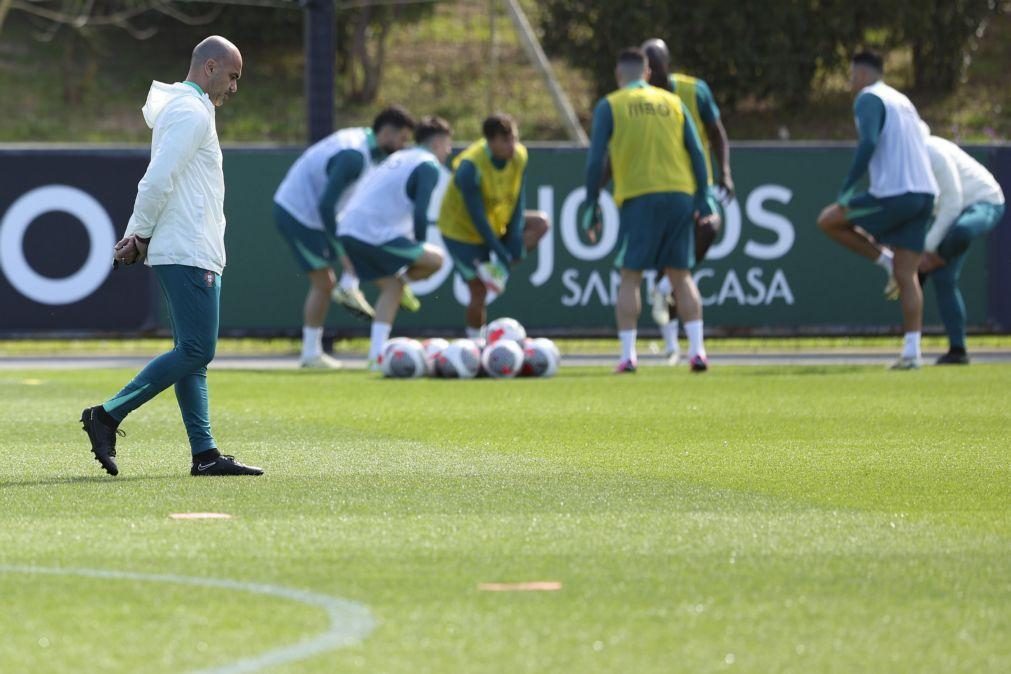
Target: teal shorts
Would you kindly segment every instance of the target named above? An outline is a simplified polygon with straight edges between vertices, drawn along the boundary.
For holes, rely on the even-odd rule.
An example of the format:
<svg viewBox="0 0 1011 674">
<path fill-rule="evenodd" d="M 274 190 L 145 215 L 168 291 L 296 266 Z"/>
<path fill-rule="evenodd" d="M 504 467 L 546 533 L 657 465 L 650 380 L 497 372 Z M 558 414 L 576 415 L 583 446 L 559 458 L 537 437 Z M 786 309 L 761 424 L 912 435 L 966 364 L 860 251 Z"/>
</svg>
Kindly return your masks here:
<svg viewBox="0 0 1011 674">
<path fill-rule="evenodd" d="M 643 195 L 626 200 L 620 208 L 620 223 L 618 249 L 614 264 L 618 268 L 633 270 L 662 269 L 666 268 L 691 269 L 694 265 L 694 203 L 691 195 L 678 192 L 666 192 Z"/>
<path fill-rule="evenodd" d="M 309 228 L 303 225 L 281 206 L 274 203 L 274 216 L 276 225 L 282 236 L 288 243 L 300 268 L 306 272 L 323 269 L 331 266 L 343 253 L 335 237 L 330 236 L 323 231 Z"/>
<path fill-rule="evenodd" d="M 877 242 L 890 247 L 901 248 L 916 252 L 923 252 L 927 229 L 932 216 L 934 198 L 931 194 L 911 193 L 879 198 L 867 193 L 863 193 L 854 197 L 846 206 L 847 219 L 852 224 L 860 227 L 872 235 Z"/>
<path fill-rule="evenodd" d="M 402 237 L 395 238 L 380 245 L 372 245 L 350 236 L 339 236 L 339 242 L 351 261 L 359 278 L 363 281 L 372 281 L 376 279 L 393 276 L 404 267 L 413 264 L 424 252 L 423 245 L 415 241 Z"/>
<path fill-rule="evenodd" d="M 464 280 L 469 282 L 477 277 L 476 266 L 491 259 L 491 248 L 483 243 L 470 243 L 444 237 L 443 241 L 457 271 Z"/>
</svg>

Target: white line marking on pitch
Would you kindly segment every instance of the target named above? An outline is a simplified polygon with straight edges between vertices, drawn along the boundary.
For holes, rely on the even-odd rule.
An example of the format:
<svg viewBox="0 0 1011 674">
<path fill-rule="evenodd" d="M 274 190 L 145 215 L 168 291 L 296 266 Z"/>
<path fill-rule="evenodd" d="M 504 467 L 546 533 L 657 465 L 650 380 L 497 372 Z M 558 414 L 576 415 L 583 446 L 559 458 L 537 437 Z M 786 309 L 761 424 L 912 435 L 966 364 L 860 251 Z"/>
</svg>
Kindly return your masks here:
<svg viewBox="0 0 1011 674">
<path fill-rule="evenodd" d="M 162 583 L 216 588 L 272 596 L 320 608 L 327 614 L 330 624 L 327 630 L 307 641 L 270 650 L 260 655 L 216 667 L 193 671 L 189 674 L 244 674 L 309 658 L 327 651 L 360 643 L 378 624 L 365 605 L 321 594 L 274 585 L 213 578 L 194 577 L 170 574 L 151 574 L 95 569 L 0 565 L 0 573 L 9 573 L 80 577 Z"/>
</svg>

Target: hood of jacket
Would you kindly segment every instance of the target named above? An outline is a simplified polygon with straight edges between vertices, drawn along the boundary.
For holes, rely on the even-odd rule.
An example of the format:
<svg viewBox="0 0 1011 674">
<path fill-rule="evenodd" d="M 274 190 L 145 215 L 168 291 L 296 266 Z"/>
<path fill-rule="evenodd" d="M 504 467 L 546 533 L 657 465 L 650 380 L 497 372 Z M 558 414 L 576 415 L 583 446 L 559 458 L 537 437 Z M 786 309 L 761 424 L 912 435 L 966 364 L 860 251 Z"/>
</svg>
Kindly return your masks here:
<svg viewBox="0 0 1011 674">
<path fill-rule="evenodd" d="M 213 114 L 214 108 L 207 95 L 198 93 L 195 88 L 187 84 L 180 82 L 169 84 L 153 81 L 145 104 L 142 108 L 144 119 L 148 126 L 153 129 L 158 118 L 170 103 L 182 97 L 190 97 L 199 101 Z"/>
</svg>

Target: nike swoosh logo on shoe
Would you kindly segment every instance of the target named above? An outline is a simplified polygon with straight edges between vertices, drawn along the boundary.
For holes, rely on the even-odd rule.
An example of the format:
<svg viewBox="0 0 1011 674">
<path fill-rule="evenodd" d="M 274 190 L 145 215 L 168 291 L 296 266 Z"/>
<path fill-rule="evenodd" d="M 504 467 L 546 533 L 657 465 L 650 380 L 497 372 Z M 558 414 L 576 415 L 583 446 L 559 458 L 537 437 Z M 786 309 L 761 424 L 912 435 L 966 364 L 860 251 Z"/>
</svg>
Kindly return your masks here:
<svg viewBox="0 0 1011 674">
<path fill-rule="evenodd" d="M 216 461 L 211 463 L 204 465 L 206 464 L 198 464 L 197 469 L 199 471 L 204 471 L 215 465 L 216 465 Z"/>
</svg>

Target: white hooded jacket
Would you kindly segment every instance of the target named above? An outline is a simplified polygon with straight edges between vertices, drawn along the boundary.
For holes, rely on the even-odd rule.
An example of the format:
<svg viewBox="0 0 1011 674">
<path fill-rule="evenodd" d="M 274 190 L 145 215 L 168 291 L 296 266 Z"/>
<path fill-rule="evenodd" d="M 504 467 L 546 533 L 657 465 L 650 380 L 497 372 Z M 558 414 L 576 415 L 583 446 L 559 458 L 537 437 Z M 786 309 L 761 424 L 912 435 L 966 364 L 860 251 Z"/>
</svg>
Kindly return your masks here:
<svg viewBox="0 0 1011 674">
<path fill-rule="evenodd" d="M 146 261 L 148 265 L 178 264 L 221 273 L 225 265 L 224 233 L 226 224 L 223 207 L 225 190 L 220 146 L 216 132 L 214 107 L 207 96 L 186 83 L 165 84 L 155 81 L 151 86 L 146 103 L 142 109 L 146 123 L 153 129 L 151 159 L 144 176 L 140 181 L 134 209 L 125 234 L 151 238 Z"/>
</svg>

